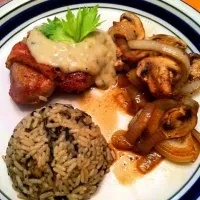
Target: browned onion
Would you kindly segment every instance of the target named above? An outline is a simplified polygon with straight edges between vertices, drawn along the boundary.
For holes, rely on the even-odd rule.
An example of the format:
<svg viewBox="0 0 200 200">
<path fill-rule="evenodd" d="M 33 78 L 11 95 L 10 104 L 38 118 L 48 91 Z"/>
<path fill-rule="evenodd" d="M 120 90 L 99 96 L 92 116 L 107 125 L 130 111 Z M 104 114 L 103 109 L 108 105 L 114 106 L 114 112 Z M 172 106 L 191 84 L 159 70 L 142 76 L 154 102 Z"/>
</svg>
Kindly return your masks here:
<svg viewBox="0 0 200 200">
<path fill-rule="evenodd" d="M 157 107 L 162 110 L 165 111 L 172 108 L 176 107 L 178 104 L 178 102 L 172 99 L 157 99 L 159 100 L 155 100 L 154 102 Z"/>
<path fill-rule="evenodd" d="M 151 117 L 148 122 L 147 126 L 145 130 L 145 134 L 150 136 L 151 135 L 159 128 L 161 117 L 163 116 L 164 112 L 164 111 L 157 107 L 156 108 L 153 113 Z"/>
<path fill-rule="evenodd" d="M 148 173 L 151 170 L 158 164 L 160 163 L 163 158 L 161 155 L 154 150 L 152 151 L 148 154 L 145 156 L 140 158 L 137 163 L 137 167 L 140 172 L 144 174 Z"/>
<path fill-rule="evenodd" d="M 155 108 L 155 104 L 151 103 L 147 103 L 137 118 L 134 122 L 130 124 L 128 130 L 125 135 L 126 139 L 128 140 L 130 144 L 134 145 L 137 139 L 142 133 L 145 129 L 147 125 L 147 123 L 151 116 Z"/>
<path fill-rule="evenodd" d="M 133 149 L 133 151 L 141 154 L 145 154 L 149 153 L 154 146 L 158 143 L 167 138 L 165 136 L 160 130 L 158 131 L 157 131 L 160 125 L 160 122 L 162 117 L 164 113 L 164 110 L 161 109 L 156 106 L 156 107 L 152 115 L 147 124 L 147 126 L 142 135 L 137 141 Z"/>
<path fill-rule="evenodd" d="M 126 132 L 122 130 L 118 130 L 120 131 L 115 132 L 112 137 L 111 140 L 112 145 L 117 149 L 124 150 L 129 150 L 133 148 L 133 146 L 129 143 L 125 137 L 125 134 Z"/>
<path fill-rule="evenodd" d="M 190 107 L 195 109 L 196 111 L 197 112 L 198 112 L 199 106 L 198 102 L 193 99 L 192 98 L 188 96 L 183 96 L 185 97 L 182 97 L 180 101 L 182 102 L 180 103 L 183 103 L 185 105 L 189 105 Z"/>
<path fill-rule="evenodd" d="M 142 135 L 138 138 L 136 143 L 133 149 L 135 153 L 136 152 L 142 154 L 146 154 L 150 152 L 152 148 L 160 142 L 167 139 L 181 137 L 186 135 L 193 130 L 197 122 L 196 110 L 190 106 L 181 105 L 179 106 L 174 108 L 168 109 L 165 112 L 156 107 L 151 117 L 148 122 L 147 126 Z M 155 114 L 160 114 L 158 115 L 157 116 L 157 120 Z M 153 125 L 155 121 L 155 126 L 153 126 Z"/>
<path fill-rule="evenodd" d="M 143 83 L 139 77 L 137 76 L 136 72 L 136 68 L 132 69 L 125 75 L 127 76 L 129 81 L 135 86 L 139 89 L 142 90 L 145 88 L 144 84 Z"/>
<path fill-rule="evenodd" d="M 200 133 L 195 129 L 192 130 L 192 134 L 196 139 L 196 141 L 197 139 L 200 144 Z"/>
<path fill-rule="evenodd" d="M 190 95 L 199 90 L 200 90 L 200 79 L 194 79 L 196 80 L 189 81 L 180 89 L 180 93 L 184 95 Z"/>
<path fill-rule="evenodd" d="M 147 104 L 137 115 L 137 117 L 133 118 L 129 124 L 127 132 L 122 131 L 118 131 L 112 136 L 111 141 L 112 144 L 115 148 L 123 150 L 128 150 L 132 149 L 137 139 L 142 133 L 146 127 L 147 125 L 147 123 L 151 116 L 155 108 L 155 104 L 151 103 L 147 103 Z"/>
<path fill-rule="evenodd" d="M 185 136 L 184 137 L 166 140 L 162 142 L 155 146 L 155 148 L 158 152 L 159 153 L 168 159 L 175 162 L 182 162 L 180 163 L 187 162 L 194 162 L 199 154 L 199 148 L 198 148 L 196 143 L 191 134 L 189 134 Z"/>
<path fill-rule="evenodd" d="M 138 90 L 138 87 L 136 87 L 132 85 L 133 86 L 127 86 L 126 89 L 129 96 L 131 97 L 133 103 L 132 107 L 134 104 L 136 108 L 137 107 L 138 108 L 137 111 L 141 109 L 149 102 L 151 97 L 148 92 L 143 92 Z"/>
<path fill-rule="evenodd" d="M 158 129 L 156 132 L 151 135 L 144 135 L 144 137 L 141 137 L 137 142 L 133 148 L 133 151 L 140 154 L 144 155 L 149 153 L 154 146 L 160 142 L 166 139 L 166 137 L 163 133 L 162 130 Z"/>
<path fill-rule="evenodd" d="M 144 50 L 149 50 L 156 51 L 174 58 L 180 62 L 181 62 L 182 72 L 183 72 L 182 77 L 178 85 L 181 86 L 188 80 L 188 78 L 190 71 L 190 62 L 188 57 L 183 51 L 178 48 L 165 44 L 160 43 L 160 42 L 148 40 L 132 40 L 128 41 L 128 44 L 131 49 Z"/>
</svg>

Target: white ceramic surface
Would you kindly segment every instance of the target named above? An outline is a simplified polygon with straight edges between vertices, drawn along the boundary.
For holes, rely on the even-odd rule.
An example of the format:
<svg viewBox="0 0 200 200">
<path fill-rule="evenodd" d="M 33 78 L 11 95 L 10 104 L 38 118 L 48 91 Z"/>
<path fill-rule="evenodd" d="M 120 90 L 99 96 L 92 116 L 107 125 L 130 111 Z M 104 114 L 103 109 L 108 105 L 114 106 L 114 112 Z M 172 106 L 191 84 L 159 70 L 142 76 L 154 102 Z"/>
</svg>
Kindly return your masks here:
<svg viewBox="0 0 200 200">
<path fill-rule="evenodd" d="M 123 199 L 130 200 L 164 200 L 169 198 L 175 194 L 190 178 L 200 164 L 200 156 L 195 163 L 185 165 L 175 164 L 168 161 L 163 162 L 154 170 L 141 178 L 138 178 L 132 185 L 128 186 L 120 185 L 111 171 L 104 179 L 99 190 L 92 198 L 92 200 L 119 200 Z M 5 155 L 6 149 L 9 139 L 16 124 L 27 114 L 32 111 L 33 107 L 24 106 L 17 106 L 11 99 L 8 94 L 10 84 L 9 75 L 9 71 L 5 66 L 6 59 L 13 45 L 24 37 L 28 31 L 32 29 L 35 26 L 40 24 L 46 20 L 46 18 L 39 20 L 36 18 L 44 17 L 48 14 L 52 14 L 51 18 L 54 17 L 54 12 L 59 11 L 64 11 L 56 15 L 57 17 L 64 16 L 66 8 L 58 9 L 49 12 L 30 20 L 23 24 L 12 32 L 9 34 L 13 34 L 17 29 L 24 28 L 10 39 L 0 50 L 0 92 L 1 90 L 0 99 L 0 174 L 0 188 L 11 200 L 17 200 L 16 193 L 11 186 L 11 182 L 8 176 L 6 166 L 1 156 Z M 152 15 L 139 10 L 123 6 L 116 6 L 105 4 L 100 4 L 100 12 L 102 20 L 107 20 L 101 27 L 101 29 L 106 30 L 111 26 L 113 21 L 117 21 L 123 12 L 118 8 L 122 9 L 132 11 L 138 14 L 143 22 L 147 35 L 148 36 L 155 34 L 162 33 L 171 35 L 175 34 L 184 39 L 188 44 L 192 51 L 198 52 L 192 43 L 179 31 L 166 22 Z M 76 107 L 77 106 L 76 101 L 78 96 L 69 101 L 67 97 L 61 98 L 55 98 L 51 101 L 55 102 L 70 103 Z M 126 128 L 129 118 L 126 120 L 119 120 L 119 128 Z M 194 182 L 197 178 L 198 174 L 200 174 L 200 170 L 199 169 L 195 176 Z M 174 199 L 178 199 L 181 195 L 182 190 Z M 200 132 L 200 123 L 198 123 L 197 128 Z M 101 8 L 101 6 L 108 7 L 113 7 L 113 9 L 109 8 Z M 37 21 L 25 27 L 26 25 L 36 20 Z M 198 95 L 194 99 L 199 100 L 200 96 Z M 191 188 L 192 182 L 186 186 Z M 80 6 L 75 5 L 70 7 L 75 8 Z M 123 117 L 121 112 L 119 116 Z M 97 125 L 98 121 L 96 121 Z"/>
</svg>

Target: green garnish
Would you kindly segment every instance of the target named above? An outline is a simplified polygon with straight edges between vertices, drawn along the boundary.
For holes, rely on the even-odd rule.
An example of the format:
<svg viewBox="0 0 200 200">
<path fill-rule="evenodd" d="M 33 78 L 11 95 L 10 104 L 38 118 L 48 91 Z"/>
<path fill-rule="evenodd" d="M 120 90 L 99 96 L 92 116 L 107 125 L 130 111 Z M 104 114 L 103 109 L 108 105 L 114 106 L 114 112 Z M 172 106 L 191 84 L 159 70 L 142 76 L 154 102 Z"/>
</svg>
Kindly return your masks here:
<svg viewBox="0 0 200 200">
<path fill-rule="evenodd" d="M 65 41 L 77 43 L 83 40 L 87 35 L 96 30 L 96 28 L 102 24 L 104 22 L 99 22 L 100 18 L 100 16 L 98 13 L 98 5 L 95 6 L 91 8 L 85 7 L 81 9 L 79 9 L 77 15 L 75 16 L 69 8 L 66 14 L 66 20 L 64 19 L 60 19 L 56 17 L 53 20 L 47 19 L 48 23 L 45 23 L 41 25 L 38 29 L 40 31 L 48 38 L 54 41 L 58 41 L 62 42 Z"/>
</svg>

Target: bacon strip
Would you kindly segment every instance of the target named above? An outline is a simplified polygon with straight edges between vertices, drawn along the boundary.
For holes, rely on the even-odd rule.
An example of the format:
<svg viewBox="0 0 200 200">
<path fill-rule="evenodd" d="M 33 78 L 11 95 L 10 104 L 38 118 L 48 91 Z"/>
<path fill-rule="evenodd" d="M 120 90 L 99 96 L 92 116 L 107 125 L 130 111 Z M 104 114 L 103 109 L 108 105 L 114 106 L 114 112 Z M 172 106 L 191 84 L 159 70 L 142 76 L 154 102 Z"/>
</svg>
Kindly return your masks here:
<svg viewBox="0 0 200 200">
<path fill-rule="evenodd" d="M 94 77 L 86 73 L 82 72 L 64 73 L 59 70 L 59 68 L 53 67 L 45 64 L 37 63 L 33 56 L 31 54 L 29 50 L 27 45 L 23 42 L 18 42 L 18 43 L 14 45 L 8 58 L 6 62 L 7 69 L 11 69 L 12 64 L 17 62 L 28 66 L 36 70 L 51 80 L 54 81 L 55 85 L 59 87 L 63 90 L 67 92 L 71 92 L 75 91 L 78 92 L 83 91 L 91 86 L 94 82 Z"/>
</svg>

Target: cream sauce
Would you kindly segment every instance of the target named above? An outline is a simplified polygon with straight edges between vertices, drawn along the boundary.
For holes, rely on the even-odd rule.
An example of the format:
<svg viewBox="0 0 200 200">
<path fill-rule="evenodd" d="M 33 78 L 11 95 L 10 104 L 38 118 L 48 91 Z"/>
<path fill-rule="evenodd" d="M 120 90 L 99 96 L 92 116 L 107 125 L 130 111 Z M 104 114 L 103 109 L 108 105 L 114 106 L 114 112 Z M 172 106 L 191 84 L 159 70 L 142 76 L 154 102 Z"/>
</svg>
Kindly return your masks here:
<svg viewBox="0 0 200 200">
<path fill-rule="evenodd" d="M 114 67 L 114 64 L 116 60 L 116 48 L 110 36 L 105 32 L 99 30 L 92 33 L 87 38 L 82 41 L 78 43 L 60 42 L 56 42 L 49 39 L 44 36 L 41 32 L 36 29 L 29 32 L 29 36 L 26 41 L 29 49 L 32 55 L 38 63 L 41 63 L 49 65 L 53 67 L 57 67 L 65 73 L 69 73 L 79 71 L 88 73 L 96 77 L 95 82 L 97 86 L 106 88 L 110 86 L 115 84 L 116 80 L 116 75 Z"/>
</svg>

